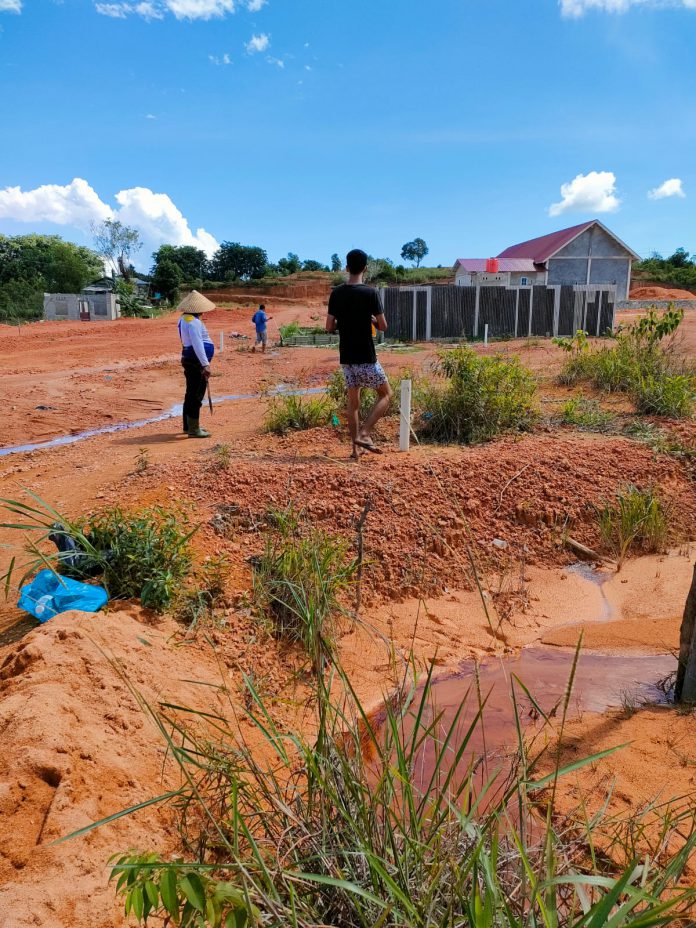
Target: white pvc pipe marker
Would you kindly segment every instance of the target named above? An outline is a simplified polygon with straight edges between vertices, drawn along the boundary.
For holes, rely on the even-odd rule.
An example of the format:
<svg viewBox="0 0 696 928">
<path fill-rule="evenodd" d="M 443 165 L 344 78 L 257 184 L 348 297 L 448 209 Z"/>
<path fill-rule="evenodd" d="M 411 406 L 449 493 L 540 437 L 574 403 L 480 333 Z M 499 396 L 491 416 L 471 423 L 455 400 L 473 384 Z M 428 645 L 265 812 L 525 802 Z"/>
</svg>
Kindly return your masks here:
<svg viewBox="0 0 696 928">
<path fill-rule="evenodd" d="M 405 452 L 410 451 L 411 415 L 412 381 L 409 378 L 401 381 L 400 427 L 400 451 Z"/>
<path fill-rule="evenodd" d="M 224 350 L 224 332 L 220 332 L 220 346 L 219 350 L 221 354 Z"/>
<path fill-rule="evenodd" d="M 488 339 L 489 325 L 485 323 L 484 330 L 484 345 L 487 346 L 488 344 Z"/>
</svg>

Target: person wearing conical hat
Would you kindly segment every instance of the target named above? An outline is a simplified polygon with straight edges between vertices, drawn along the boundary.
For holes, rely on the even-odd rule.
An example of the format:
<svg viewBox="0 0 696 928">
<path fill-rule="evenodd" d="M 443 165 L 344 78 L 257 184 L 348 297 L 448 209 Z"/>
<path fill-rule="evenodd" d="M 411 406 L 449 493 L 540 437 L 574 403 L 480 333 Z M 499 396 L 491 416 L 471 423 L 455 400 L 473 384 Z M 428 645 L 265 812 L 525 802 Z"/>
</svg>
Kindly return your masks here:
<svg viewBox="0 0 696 928">
<path fill-rule="evenodd" d="M 186 381 L 186 389 L 183 407 L 183 430 L 192 438 L 209 438 L 211 434 L 200 426 L 200 412 L 205 395 L 215 349 L 211 338 L 201 318 L 202 314 L 212 312 L 216 306 L 201 294 L 194 290 L 185 297 L 179 305 L 178 310 L 181 314 L 178 326 L 182 347 L 181 361 Z"/>
</svg>

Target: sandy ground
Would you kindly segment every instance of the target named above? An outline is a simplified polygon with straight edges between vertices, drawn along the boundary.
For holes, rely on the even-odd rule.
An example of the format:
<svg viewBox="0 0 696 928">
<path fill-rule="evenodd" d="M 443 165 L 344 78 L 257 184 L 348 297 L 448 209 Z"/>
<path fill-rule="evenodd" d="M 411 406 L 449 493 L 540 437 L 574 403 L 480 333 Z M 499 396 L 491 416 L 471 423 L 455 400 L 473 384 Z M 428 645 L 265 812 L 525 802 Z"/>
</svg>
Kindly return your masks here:
<svg viewBox="0 0 696 928">
<path fill-rule="evenodd" d="M 230 606 L 211 633 L 225 671 L 231 700 L 192 681 L 220 683 L 220 665 L 202 641 L 182 645 L 182 632 L 168 618 L 157 624 L 138 607 L 117 608 L 95 618 L 66 615 L 0 649 L 0 730 L 4 733 L 0 804 L 0 927 L 103 928 L 123 924 L 105 882 L 109 855 L 136 845 L 169 852 L 177 846 L 171 818 L 151 809 L 83 838 L 52 847 L 53 839 L 177 784 L 176 772 L 164 764 L 163 746 L 117 670 L 98 647 L 119 660 L 127 677 L 151 702 L 166 699 L 233 715 L 243 672 L 253 672 L 286 725 L 312 725 L 297 705 L 297 654 L 264 637 L 242 604 L 251 579 L 247 558 L 264 544 L 258 526 L 268 505 L 295 501 L 320 526 L 354 540 L 356 519 L 369 497 L 374 505 L 366 526 L 365 626 L 342 626 L 341 655 L 364 701 L 376 706 L 394 684 L 393 660 L 383 642 L 392 641 L 397 660 L 413 651 L 418 668 L 433 660 L 446 671 L 468 658 L 489 659 L 505 656 L 530 643 L 559 648 L 574 646 L 582 629 L 586 646 L 611 651 L 672 652 L 677 646 L 679 619 L 689 584 L 693 551 L 681 544 L 664 557 L 631 561 L 601 584 L 577 571 L 563 542 L 564 532 L 591 546 L 598 543 L 594 508 L 626 482 L 657 485 L 673 508 L 674 543 L 693 540 L 696 496 L 686 464 L 621 438 L 546 431 L 473 449 L 394 451 L 395 423 L 383 426 L 384 455 L 350 464 L 342 430 L 329 428 L 279 439 L 260 434 L 266 401 L 256 399 L 222 404 L 215 409 L 212 442 L 195 443 L 177 433 L 178 421 L 167 421 L 46 451 L 0 457 L 2 496 L 18 497 L 26 487 L 71 516 L 108 504 L 189 503 L 202 528 L 195 541 L 200 555 L 225 554 L 229 559 Z M 88 326 L 44 323 L 8 337 L 0 368 L 14 399 L 4 445 L 147 416 L 180 401 L 182 387 L 172 318 Z M 689 791 L 690 758 L 674 775 L 665 737 L 679 746 L 693 734 L 693 717 L 650 709 L 632 716 L 585 717 L 572 724 L 578 750 L 591 751 L 606 741 L 643 739 L 609 770 L 619 783 L 616 802 L 639 802 Z M 255 357 L 228 340 L 229 349 L 216 362 L 215 394 L 254 393 L 281 383 L 321 384 L 337 364 L 336 351 L 286 349 Z M 542 400 L 551 407 L 567 394 L 550 384 L 561 355 L 550 343 L 524 341 L 496 347 L 517 353 L 546 379 Z M 251 332 L 247 308 L 212 313 L 210 330 Z M 277 322 L 323 315 L 322 305 L 279 305 L 266 301 Z M 431 349 L 402 354 L 383 353 L 390 370 L 428 365 Z M 13 532 L 0 528 L 3 565 L 21 544 Z M 12 603 L 0 605 L 0 636 L 21 617 Z M 683 343 L 696 355 L 696 312 L 687 316 Z M 475 592 L 469 551 L 478 565 L 486 605 Z M 221 530 L 214 517 L 234 507 L 240 518 Z M 228 445 L 230 466 L 222 470 L 215 447 Z M 640 778 L 642 751 L 650 756 L 650 777 Z M 681 426 L 682 440 L 694 446 L 694 426 Z M 20 374 L 14 351 L 28 358 Z M 145 468 L 135 466 L 145 448 Z"/>
</svg>

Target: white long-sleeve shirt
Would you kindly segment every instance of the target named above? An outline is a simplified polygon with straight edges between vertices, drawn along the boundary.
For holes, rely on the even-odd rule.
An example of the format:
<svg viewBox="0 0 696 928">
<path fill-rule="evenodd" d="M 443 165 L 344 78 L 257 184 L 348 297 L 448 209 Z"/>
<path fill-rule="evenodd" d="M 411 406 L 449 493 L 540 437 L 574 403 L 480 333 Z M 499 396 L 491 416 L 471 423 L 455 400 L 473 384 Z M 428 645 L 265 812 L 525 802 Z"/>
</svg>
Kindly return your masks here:
<svg viewBox="0 0 696 928">
<path fill-rule="evenodd" d="M 214 351 L 214 344 L 206 328 L 201 319 L 189 314 L 184 314 L 179 321 L 179 332 L 184 352 L 184 357 L 194 355 L 203 367 L 208 367 Z M 206 344 L 212 349 L 206 352 Z"/>
</svg>

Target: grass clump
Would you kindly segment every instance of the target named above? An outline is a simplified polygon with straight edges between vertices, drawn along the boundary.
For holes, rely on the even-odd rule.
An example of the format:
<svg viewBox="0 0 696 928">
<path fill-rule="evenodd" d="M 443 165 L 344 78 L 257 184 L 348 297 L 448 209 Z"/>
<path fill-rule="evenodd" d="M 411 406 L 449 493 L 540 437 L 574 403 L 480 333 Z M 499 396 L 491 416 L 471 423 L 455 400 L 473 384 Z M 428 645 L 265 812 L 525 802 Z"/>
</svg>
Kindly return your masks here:
<svg viewBox="0 0 696 928">
<path fill-rule="evenodd" d="M 665 550 L 669 530 L 668 515 L 664 505 L 653 488 L 641 489 L 630 485 L 617 493 L 615 501 L 606 503 L 598 512 L 599 526 L 603 543 L 614 555 L 620 567 L 630 551 L 637 550 L 643 553 L 659 553 Z"/>
<path fill-rule="evenodd" d="M 561 420 L 563 424 L 570 425 L 581 430 L 596 432 L 605 432 L 611 429 L 615 418 L 602 408 L 597 401 L 587 399 L 583 397 L 574 397 L 566 402 L 561 409 Z"/>
<path fill-rule="evenodd" d="M 301 431 L 327 425 L 331 422 L 334 414 L 334 407 L 330 400 L 324 397 L 315 398 L 292 395 L 288 395 L 273 399 L 268 408 L 264 423 L 265 431 L 279 435 L 284 435 L 290 431 Z"/>
<path fill-rule="evenodd" d="M 554 340 L 569 356 L 559 376 L 560 383 L 569 384 L 586 381 L 607 392 L 625 392 L 632 397 L 641 413 L 680 418 L 692 415 L 696 390 L 696 378 L 677 355 L 673 338 L 683 319 L 683 310 L 667 309 L 660 315 L 654 307 L 636 323 L 619 330 L 612 346 L 592 350 L 586 333 L 579 331 L 573 339 Z"/>
<path fill-rule="evenodd" d="M 128 911 L 142 924 L 156 914 L 181 926 L 268 926 L 272 928 L 545 928 L 642 928 L 687 922 L 696 891 L 680 886 L 696 843 L 692 809 L 673 823 L 658 855 L 626 854 L 626 864 L 615 864 L 593 844 L 601 813 L 590 820 L 581 811 L 574 826 L 558 819 L 553 806 L 557 779 L 612 752 L 597 754 L 545 775 L 538 773 L 547 747 L 535 755 L 523 736 L 520 712 L 518 758 L 508 779 L 477 770 L 475 738 L 485 707 L 473 686 L 448 717 L 436 706 L 431 672 L 420 687 L 409 681 L 374 719 L 360 702 L 339 666 L 330 680 L 316 678 L 317 730 L 309 739 L 277 725 L 263 699 L 247 678 L 251 700 L 243 719 L 261 733 L 262 744 L 251 745 L 218 716 L 209 716 L 216 734 L 207 734 L 204 724 L 187 724 L 170 712 L 150 710 L 186 783 L 175 795 L 180 830 L 186 834 L 190 860 L 165 861 L 153 853 L 131 853 L 118 858 L 111 873 Z M 514 681 L 511 702 L 516 706 L 528 694 Z M 529 828 L 533 795 L 541 805 L 540 814 Z M 570 686 L 562 710 L 564 722 L 570 695 Z"/>
<path fill-rule="evenodd" d="M 191 573 L 192 563 L 189 541 L 197 528 L 192 529 L 185 512 L 155 507 L 128 512 L 119 507 L 109 508 L 76 520 L 68 519 L 39 497 L 27 491 L 34 505 L 8 499 L 0 499 L 0 505 L 16 519 L 1 526 L 29 534 L 26 546 L 27 561 L 19 567 L 14 556 L 0 582 L 4 582 L 6 596 L 16 575 L 21 574 L 18 585 L 22 585 L 39 570 L 46 567 L 81 580 L 98 578 L 112 599 L 139 599 L 145 606 L 162 612 L 170 605 L 184 580 Z"/>
<path fill-rule="evenodd" d="M 321 673 L 326 658 L 334 653 L 337 619 L 344 610 L 341 604 L 341 596 L 352 582 L 357 569 L 357 561 L 350 558 L 348 542 L 315 528 L 291 506 L 283 510 L 275 510 L 270 513 L 271 528 L 263 554 L 254 562 L 253 596 L 258 612 L 269 624 L 276 637 L 300 643 L 310 659 L 314 670 Z"/>
<path fill-rule="evenodd" d="M 469 347 L 459 347 L 452 350 L 440 352 L 436 370 L 444 377 L 444 384 L 431 382 L 419 385 L 415 403 L 418 414 L 417 434 L 420 439 L 433 442 L 471 444 L 490 440 L 503 432 L 524 431 L 532 428 L 538 417 L 535 401 L 536 381 L 532 373 L 521 364 L 518 358 L 481 356 Z"/>
</svg>

